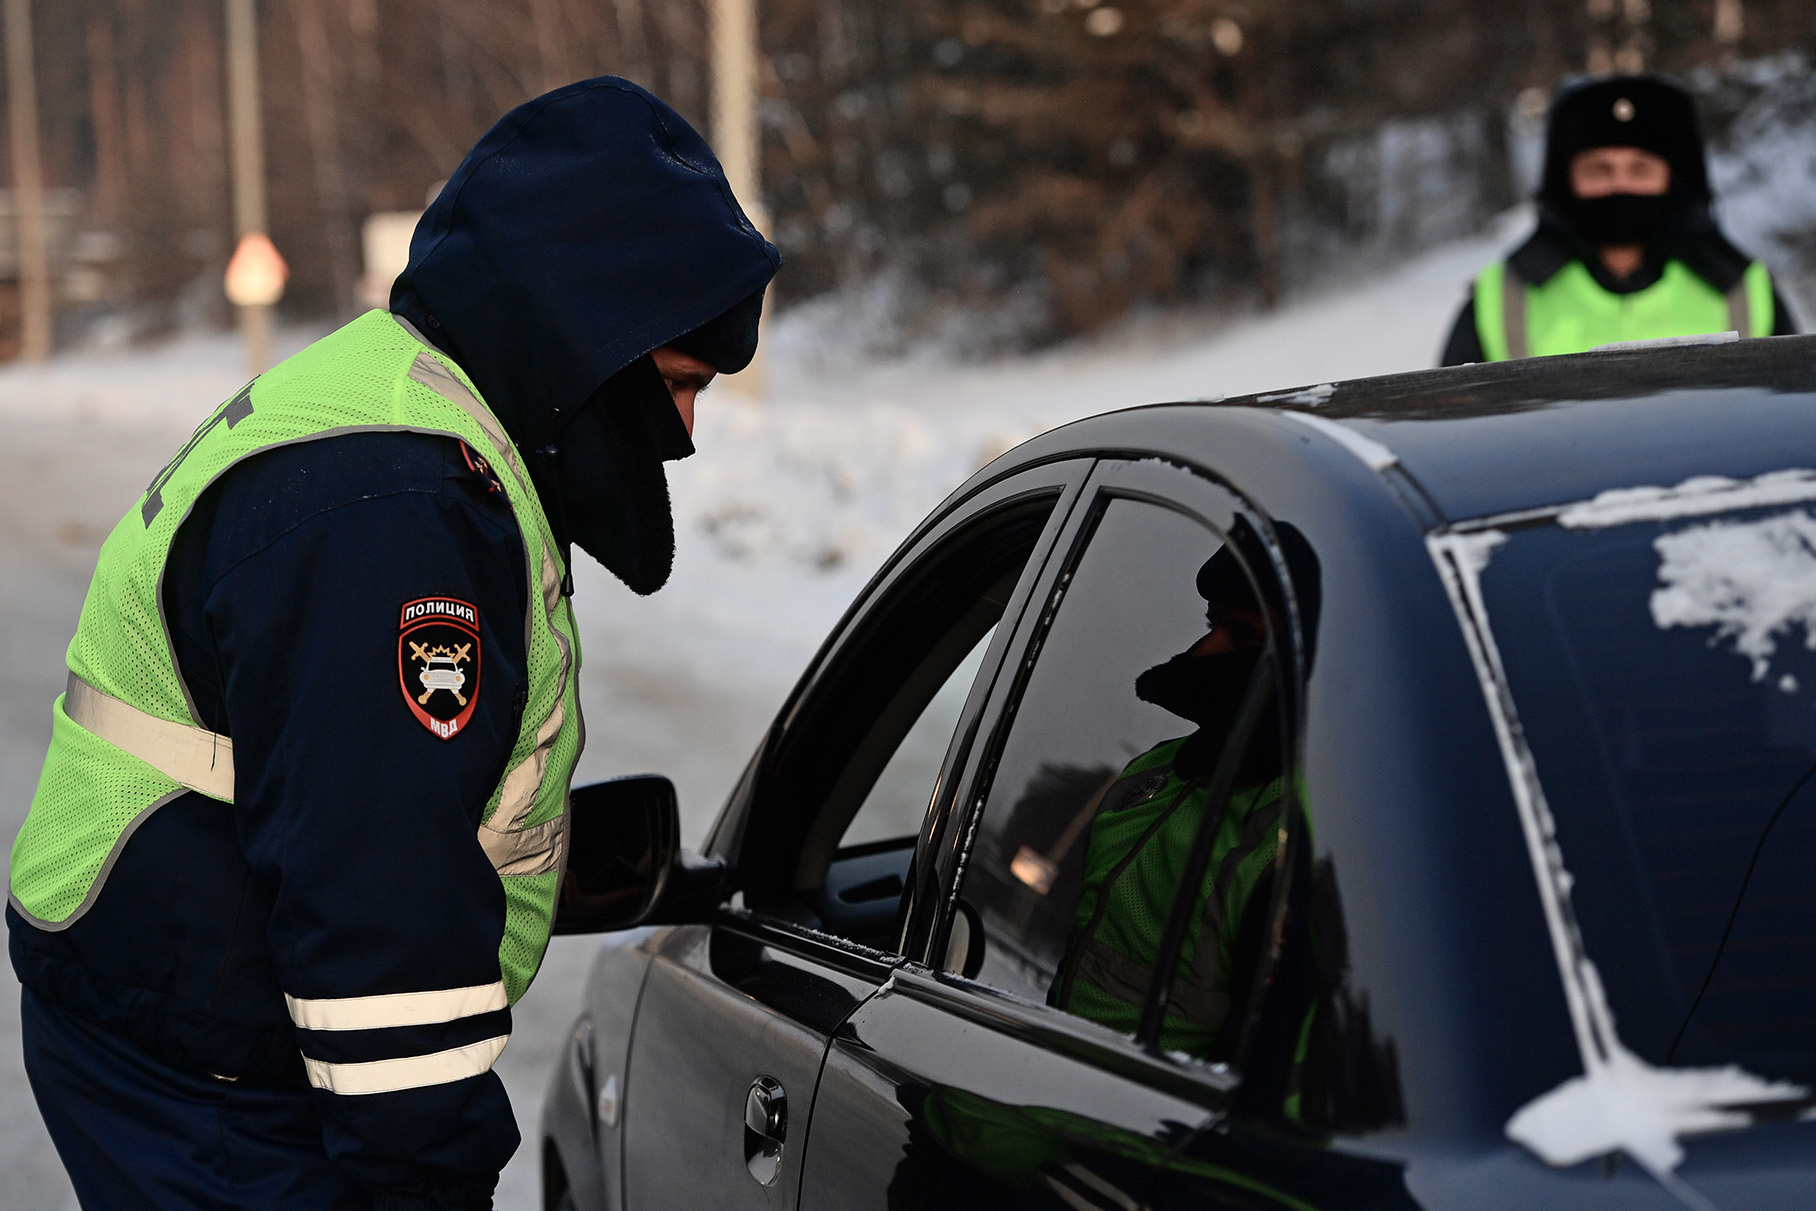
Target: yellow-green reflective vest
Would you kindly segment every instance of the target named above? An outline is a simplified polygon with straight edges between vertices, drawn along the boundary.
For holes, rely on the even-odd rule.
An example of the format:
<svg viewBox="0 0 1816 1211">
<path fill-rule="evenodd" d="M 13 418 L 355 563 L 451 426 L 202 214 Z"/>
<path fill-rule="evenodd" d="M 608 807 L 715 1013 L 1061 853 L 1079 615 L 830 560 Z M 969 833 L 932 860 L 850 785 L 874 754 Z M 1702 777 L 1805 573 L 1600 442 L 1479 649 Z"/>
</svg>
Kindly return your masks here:
<svg viewBox="0 0 1816 1211">
<path fill-rule="evenodd" d="M 1598 284 L 1582 260 L 1572 260 L 1540 286 L 1526 282 L 1504 261 L 1489 264 L 1477 278 L 1474 289 L 1474 307 L 1478 336 L 1487 361 L 1585 352 L 1612 343 L 1737 331 L 1741 337 L 1771 336 L 1776 321 L 1771 278 L 1763 263 L 1751 262 L 1738 282 L 1724 295 L 1678 260 L 1668 260 L 1658 281 L 1644 289 L 1624 294 L 1611 293 Z"/>
<path fill-rule="evenodd" d="M 1088 836 L 1083 885 L 1064 967 L 1056 979 L 1052 999 L 1055 1006 L 1127 1034 L 1135 1032 L 1174 895 L 1209 802 L 1209 787 L 1201 780 L 1182 780 L 1172 767 L 1184 738 L 1158 746 L 1133 760 L 1104 794 Z M 1232 789 L 1215 829 L 1211 853 L 1162 1016 L 1158 1042 L 1162 1049 L 1206 1057 L 1230 1010 L 1231 956 L 1258 884 L 1277 859 L 1286 806 L 1283 778 Z"/>
<path fill-rule="evenodd" d="M 68 654 L 68 689 L 53 705 L 53 735 L 36 794 L 12 852 L 10 902 L 33 926 L 48 930 L 67 928 L 93 905 L 121 848 L 149 814 L 190 789 L 229 803 L 234 790 L 231 740 L 202 728 L 175 662 L 161 610 L 160 580 L 176 531 L 206 487 L 240 460 L 275 446 L 364 431 L 407 431 L 456 436 L 475 450 L 492 452 L 523 539 L 531 594 L 525 623 L 530 691 L 510 760 L 486 807 L 477 838 L 503 883 L 507 909 L 499 957 L 506 997 L 514 1004 L 529 985 L 546 949 L 561 866 L 567 792 L 584 737 L 576 690 L 580 651 L 571 609 L 561 592 L 565 568 L 538 498 L 510 439 L 463 372 L 385 312 L 373 310 L 255 379 L 202 423 L 105 541 Z"/>
</svg>

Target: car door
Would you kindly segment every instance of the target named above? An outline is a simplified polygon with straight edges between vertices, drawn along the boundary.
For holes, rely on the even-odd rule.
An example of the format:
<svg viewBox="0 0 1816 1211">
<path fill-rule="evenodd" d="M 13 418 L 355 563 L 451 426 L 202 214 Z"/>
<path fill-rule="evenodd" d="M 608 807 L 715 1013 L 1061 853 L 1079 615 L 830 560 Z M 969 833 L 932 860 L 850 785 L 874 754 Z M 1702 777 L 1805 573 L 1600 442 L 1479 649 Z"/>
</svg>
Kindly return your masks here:
<svg viewBox="0 0 1816 1211">
<path fill-rule="evenodd" d="M 1230 1067 L 1257 993 L 1235 977 L 1193 1001 L 1208 1023 L 1224 997 L 1223 1027 L 1191 1031 L 1197 1054 L 1180 1053 L 1173 1007 L 1189 1001 L 1167 922 L 1207 920 L 1211 860 L 1256 871 L 1231 938 L 1268 937 L 1279 901 L 1288 808 L 1293 610 L 1291 594 L 1278 594 L 1250 667 L 1219 692 L 1242 710 L 1200 725 L 1136 693 L 1138 679 L 1207 639 L 1203 571 L 1214 566 L 1251 590 L 1285 566 L 1264 522 L 1222 485 L 1174 466 L 1101 462 L 1073 513 L 989 698 L 977 742 L 955 746 L 918 853 L 903 964 L 837 1029 L 821 1080 L 802 1185 L 801 1207 L 1134 1207 L 1180 1184 L 1161 1180 L 1166 1165 L 1216 1118 L 1237 1086 Z M 1159 947 L 1150 963 L 1102 961 L 1093 976 L 1128 993 L 1090 1003 L 1063 990 L 1107 920 Z M 1112 829 L 1164 793 L 1173 796 L 1126 846 Z M 1192 865 L 1198 837 L 1228 825 L 1237 839 Z M 1170 882 L 1157 837 L 1179 850 Z M 1119 883 L 1120 875 L 1142 853 L 1140 883 Z M 1198 736 L 1188 781 L 1180 740 Z M 1119 907 L 1081 912 L 1088 880 L 1096 904 Z M 982 929 L 982 951 L 954 938 Z M 1252 787 L 1237 776 L 1255 764 Z M 1173 971 L 1170 990 L 1153 978 Z"/>
<path fill-rule="evenodd" d="M 644 944 L 652 958 L 640 997 L 626 1070 L 621 1147 L 625 1207 L 791 1207 L 795 1205 L 818 1074 L 829 1037 L 898 967 L 899 905 L 935 779 L 954 735 L 974 723 L 1025 596 L 1090 465 L 1059 463 L 984 485 L 918 532 L 842 622 L 785 706 L 706 843 L 706 852 L 731 864 L 736 895 L 712 923 L 657 930 Z"/>
</svg>

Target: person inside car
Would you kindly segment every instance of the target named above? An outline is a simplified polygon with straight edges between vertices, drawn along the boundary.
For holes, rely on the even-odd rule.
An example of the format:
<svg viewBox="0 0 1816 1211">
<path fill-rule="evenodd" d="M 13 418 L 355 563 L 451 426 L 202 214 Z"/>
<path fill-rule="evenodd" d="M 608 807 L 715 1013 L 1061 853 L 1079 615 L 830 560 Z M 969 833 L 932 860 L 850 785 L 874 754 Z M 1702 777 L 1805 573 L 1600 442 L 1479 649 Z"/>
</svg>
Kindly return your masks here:
<svg viewBox="0 0 1816 1211">
<path fill-rule="evenodd" d="M 1191 733 L 1156 745 L 1130 762 L 1107 786 L 1081 795 L 1088 818 L 1083 876 L 1065 956 L 1047 994 L 1049 1004 L 1128 1035 L 1136 1033 L 1180 874 L 1208 812 L 1217 811 L 1209 864 L 1183 944 L 1157 1042 L 1162 1050 L 1203 1060 L 1229 1059 L 1236 1042 L 1233 1018 L 1248 996 L 1242 975 L 1261 969 L 1282 862 L 1282 831 L 1289 810 L 1276 675 L 1272 676 L 1222 808 L 1212 804 L 1212 782 L 1271 634 L 1280 660 L 1292 649 L 1286 604 L 1262 538 L 1245 519 L 1237 519 L 1228 542 L 1199 567 L 1194 585 L 1206 604 L 1207 629 L 1186 650 L 1136 678 L 1135 695 L 1198 726 Z M 1012 1105 L 944 1086 L 904 1092 L 917 1109 L 908 1144 L 890 1187 L 890 1206 L 914 1206 L 935 1201 L 966 1208 L 1017 1205 L 1022 1192 L 1050 1188 L 1055 1175 L 1087 1166 L 1103 1175 L 1175 1161 L 1168 1146 L 1057 1108 Z M 1296 526 L 1275 523 L 1293 583 L 1309 657 L 1318 617 L 1321 578 L 1317 558 Z M 1303 1052 L 1311 1017 L 1303 970 L 1288 973 L 1294 996 L 1284 1003 L 1288 1048 Z M 1296 1115 L 1297 1085 L 1267 1091 L 1286 1118 Z M 1263 576 L 1263 598 L 1258 599 L 1243 562 Z M 1064 846 L 1046 856 L 1055 868 L 1066 869 Z M 1077 795 L 1089 780 L 1081 776 L 1066 789 Z"/>
<path fill-rule="evenodd" d="M 1197 725 L 1197 731 L 1156 746 L 1130 762 L 1103 795 L 1088 833 L 1083 882 L 1064 961 L 1049 991 L 1049 1003 L 1122 1032 L 1135 1033 L 1178 880 L 1208 811 L 1219 812 L 1198 908 L 1185 934 L 1159 1033 L 1160 1048 L 1206 1059 L 1223 1058 L 1230 1043 L 1223 1030 L 1238 999 L 1237 972 L 1255 969 L 1263 943 L 1287 806 L 1280 706 L 1270 684 L 1222 805 L 1212 803 L 1212 782 L 1271 632 L 1284 636 L 1287 610 L 1272 576 L 1265 575 L 1267 601 L 1259 601 L 1243 564 L 1271 571 L 1270 556 L 1246 518 L 1238 520 L 1227 543 L 1199 568 L 1195 586 L 1207 604 L 1208 631 L 1179 655 L 1141 674 L 1135 686 L 1137 696 Z M 1276 526 L 1292 568 L 1309 634 L 1317 597 L 1317 560 L 1296 527 Z"/>
<path fill-rule="evenodd" d="M 1792 334 L 1797 328 L 1766 267 L 1735 247 L 1715 221 L 1705 151 L 1693 99 L 1683 87 L 1662 77 L 1647 75 L 1581 80 L 1561 88 L 1551 105 L 1536 230 L 1512 255 L 1483 269 L 1447 340 L 1442 366 L 1587 351 L 1610 343 L 1735 331 L 1742 337 Z"/>
</svg>

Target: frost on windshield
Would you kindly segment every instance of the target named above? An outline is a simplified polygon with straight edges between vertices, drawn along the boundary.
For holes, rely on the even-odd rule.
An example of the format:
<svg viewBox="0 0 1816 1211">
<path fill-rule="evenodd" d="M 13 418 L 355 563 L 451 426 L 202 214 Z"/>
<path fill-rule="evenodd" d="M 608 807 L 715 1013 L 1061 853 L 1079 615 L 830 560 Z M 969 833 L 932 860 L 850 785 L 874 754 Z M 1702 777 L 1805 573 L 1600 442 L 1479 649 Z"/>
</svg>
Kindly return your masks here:
<svg viewBox="0 0 1816 1211">
<path fill-rule="evenodd" d="M 1816 518 L 1801 510 L 1755 521 L 1712 522 L 1662 536 L 1653 543 L 1661 558 L 1658 587 L 1650 597 L 1650 612 L 1659 628 L 1715 626 L 1711 645 L 1731 640 L 1736 653 L 1749 659 L 1753 681 L 1765 679 L 1780 638 L 1789 639 L 1801 628 L 1805 647 L 1816 650 Z M 1789 674 L 1779 679 L 1779 687 L 1789 693 L 1798 687 Z"/>
<path fill-rule="evenodd" d="M 1809 1091 L 1790 1082 L 1767 1080 L 1733 1065 L 1716 1068 L 1655 1067 L 1627 1048 L 1619 1037 L 1598 969 L 1586 952 L 1572 899 L 1573 882 L 1501 658 L 1480 583 L 1496 550 L 1509 540 L 1498 530 L 1431 535 L 1427 541 L 1468 643 L 1506 766 L 1556 956 L 1585 1071 L 1522 1106 L 1505 1124 L 1505 1133 L 1551 1165 L 1564 1166 L 1619 1151 L 1633 1158 L 1689 1208 L 1712 1206 L 1674 1172 L 1684 1157 L 1680 1137 L 1750 1125 L 1764 1106 L 1805 1100 Z M 1751 533 L 1767 523 L 1706 525 L 1657 539 L 1664 588 L 1656 591 L 1651 604 L 1657 624 L 1732 627 L 1738 648 L 1759 606 L 1734 604 L 1769 597 L 1783 571 L 1779 545 L 1796 544 L 1803 590 L 1793 595 L 1805 603 L 1816 602 L 1816 520 L 1797 512 L 1771 521 L 1796 523 L 1789 536 Z M 1777 611 L 1810 629 L 1808 606 L 1801 612 Z M 1765 656 L 1770 657 L 1773 625 L 1765 626 Z M 1750 532 L 1748 543 L 1733 541 L 1736 530 Z"/>
</svg>

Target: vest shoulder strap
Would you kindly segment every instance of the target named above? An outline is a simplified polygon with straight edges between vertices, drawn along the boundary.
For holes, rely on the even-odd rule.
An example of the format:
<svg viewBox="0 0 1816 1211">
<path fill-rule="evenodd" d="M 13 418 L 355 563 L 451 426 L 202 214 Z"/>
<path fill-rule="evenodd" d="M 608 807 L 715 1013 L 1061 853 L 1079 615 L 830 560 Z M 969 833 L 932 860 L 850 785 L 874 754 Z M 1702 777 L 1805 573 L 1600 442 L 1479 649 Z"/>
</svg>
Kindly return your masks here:
<svg viewBox="0 0 1816 1211">
<path fill-rule="evenodd" d="M 1496 261 L 1485 267 L 1475 281 L 1474 304 L 1478 337 L 1486 360 L 1497 361 L 1529 356 L 1525 280 L 1508 261 Z"/>
<path fill-rule="evenodd" d="M 1730 329 L 1743 338 L 1768 336 L 1772 334 L 1776 321 L 1776 307 L 1770 274 L 1762 262 L 1753 261 L 1725 295 L 1728 311 Z"/>
</svg>

